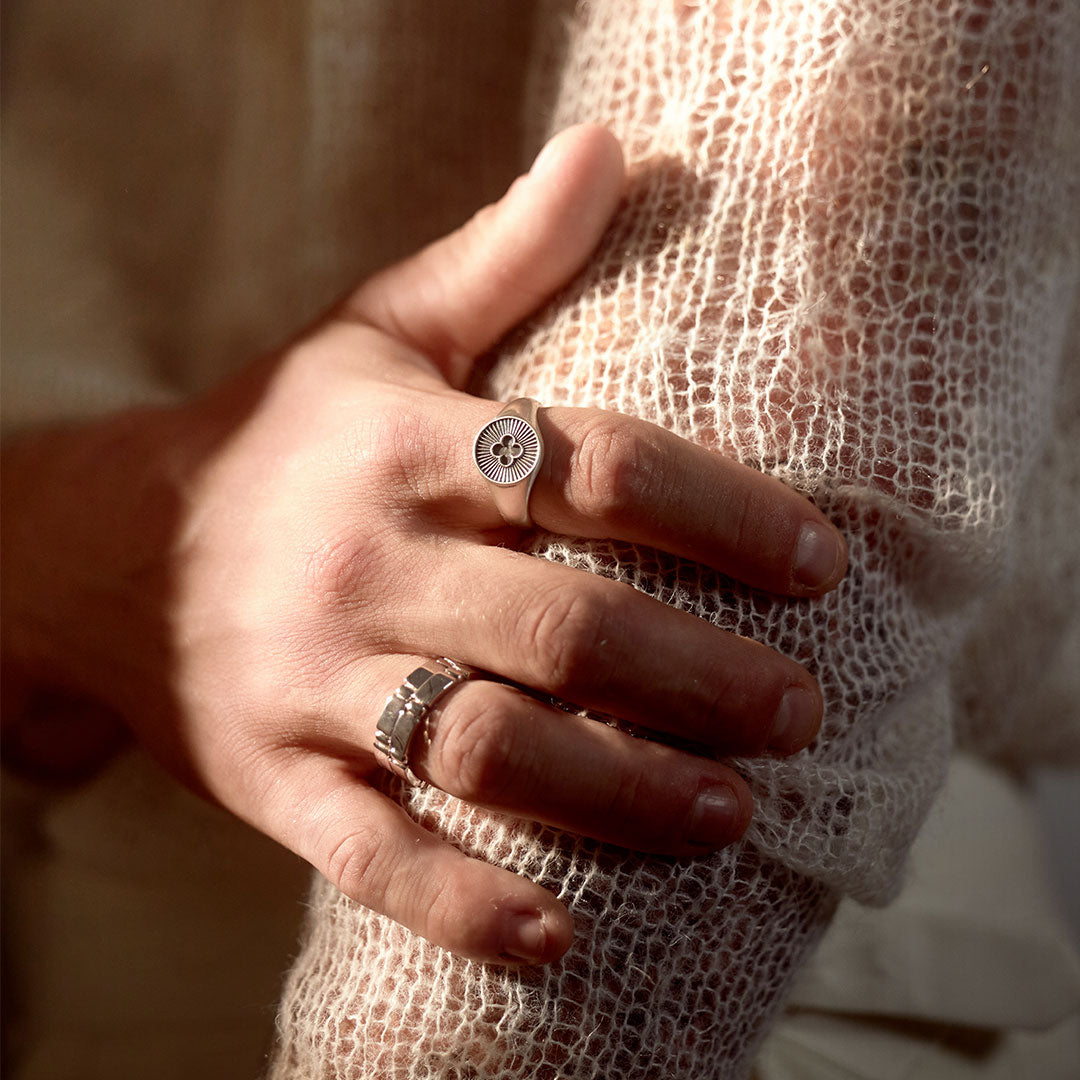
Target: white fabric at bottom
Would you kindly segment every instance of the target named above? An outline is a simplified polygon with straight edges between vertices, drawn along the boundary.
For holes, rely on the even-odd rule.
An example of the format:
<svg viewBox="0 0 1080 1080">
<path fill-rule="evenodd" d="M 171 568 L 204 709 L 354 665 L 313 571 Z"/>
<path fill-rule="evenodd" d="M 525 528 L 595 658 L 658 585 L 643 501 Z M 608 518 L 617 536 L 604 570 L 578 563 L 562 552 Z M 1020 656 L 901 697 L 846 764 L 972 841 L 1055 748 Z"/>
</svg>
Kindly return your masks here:
<svg viewBox="0 0 1080 1080">
<path fill-rule="evenodd" d="M 1080 964 L 1071 935 L 1056 909 L 1043 862 L 1039 825 L 1023 792 L 1002 773 L 969 756 L 959 755 L 953 762 L 945 788 L 912 851 L 907 886 L 892 906 L 878 912 L 843 903 L 816 954 L 799 976 L 783 1016 L 764 1042 L 755 1066 L 755 1080 L 1073 1080 L 1080 1064 Z"/>
<path fill-rule="evenodd" d="M 868 1023 L 847 1017 L 807 1013 L 785 1017 L 766 1042 L 755 1068 L 754 1080 L 1075 1080 L 1080 1056 L 1080 1020 L 1073 1016 L 1045 1032 L 1008 1031 L 972 1032 L 929 1025 Z"/>
</svg>

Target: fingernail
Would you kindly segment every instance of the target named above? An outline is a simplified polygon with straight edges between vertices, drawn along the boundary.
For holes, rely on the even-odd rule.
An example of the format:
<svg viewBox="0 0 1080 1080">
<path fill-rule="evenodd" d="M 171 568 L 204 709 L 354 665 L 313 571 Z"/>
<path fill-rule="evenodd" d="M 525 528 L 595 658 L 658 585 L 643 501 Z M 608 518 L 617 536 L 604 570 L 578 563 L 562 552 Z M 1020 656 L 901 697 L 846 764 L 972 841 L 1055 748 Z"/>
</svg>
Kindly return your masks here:
<svg viewBox="0 0 1080 1080">
<path fill-rule="evenodd" d="M 519 914 L 509 915 L 503 922 L 502 951 L 504 955 L 515 959 L 527 961 L 538 961 L 544 954 L 547 940 L 547 936 L 541 916 L 537 913 Z"/>
<path fill-rule="evenodd" d="M 691 843 L 717 848 L 727 845 L 737 838 L 739 823 L 742 813 L 739 797 L 731 787 L 725 784 L 705 786 L 698 793 L 691 816 L 687 839 Z"/>
<path fill-rule="evenodd" d="M 783 752 L 794 752 L 808 745 L 816 732 L 818 722 L 816 701 L 810 693 L 801 687 L 793 686 L 786 690 L 776 714 L 770 733 L 768 743 L 771 748 Z"/>
<path fill-rule="evenodd" d="M 805 522 L 800 531 L 792 568 L 794 580 L 806 588 L 818 588 L 833 579 L 843 557 L 843 549 L 834 531 L 828 526 L 815 522 Z"/>
</svg>

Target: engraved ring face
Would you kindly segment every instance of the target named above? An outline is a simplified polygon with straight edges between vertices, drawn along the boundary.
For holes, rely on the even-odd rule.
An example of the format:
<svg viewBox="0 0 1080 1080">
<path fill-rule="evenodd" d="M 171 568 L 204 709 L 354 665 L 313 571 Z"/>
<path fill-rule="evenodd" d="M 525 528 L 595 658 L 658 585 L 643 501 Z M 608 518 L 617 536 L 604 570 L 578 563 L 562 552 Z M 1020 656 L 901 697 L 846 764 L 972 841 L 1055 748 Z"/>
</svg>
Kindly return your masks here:
<svg viewBox="0 0 1080 1080">
<path fill-rule="evenodd" d="M 474 449 L 474 460 L 481 473 L 491 482 L 505 486 L 516 484 L 526 479 L 539 466 L 541 443 L 536 430 L 522 417 L 511 415 L 500 415 L 483 427 L 475 439 Z"/>
</svg>

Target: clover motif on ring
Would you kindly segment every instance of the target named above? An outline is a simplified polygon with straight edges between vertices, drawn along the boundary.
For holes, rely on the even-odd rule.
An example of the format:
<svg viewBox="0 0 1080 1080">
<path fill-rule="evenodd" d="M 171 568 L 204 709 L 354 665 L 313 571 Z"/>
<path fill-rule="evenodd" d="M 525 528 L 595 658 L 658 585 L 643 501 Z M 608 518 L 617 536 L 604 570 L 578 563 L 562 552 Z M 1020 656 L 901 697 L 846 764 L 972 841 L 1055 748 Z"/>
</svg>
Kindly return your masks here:
<svg viewBox="0 0 1080 1080">
<path fill-rule="evenodd" d="M 491 446 L 491 453 L 503 467 L 508 468 L 524 454 L 524 447 L 511 434 L 507 433 L 497 442 Z"/>
</svg>

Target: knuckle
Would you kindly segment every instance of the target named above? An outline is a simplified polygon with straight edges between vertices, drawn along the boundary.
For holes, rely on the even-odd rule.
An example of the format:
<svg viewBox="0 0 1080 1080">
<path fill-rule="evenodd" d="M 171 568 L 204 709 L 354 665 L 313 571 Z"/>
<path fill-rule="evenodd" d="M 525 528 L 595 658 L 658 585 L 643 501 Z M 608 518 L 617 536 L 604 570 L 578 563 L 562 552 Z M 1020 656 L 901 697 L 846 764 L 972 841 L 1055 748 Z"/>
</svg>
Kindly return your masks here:
<svg viewBox="0 0 1080 1080">
<path fill-rule="evenodd" d="M 365 552 L 357 537 L 346 535 L 324 539 L 303 556 L 302 577 L 306 587 L 306 592 L 320 602 L 332 606 L 343 603 L 351 603 L 363 590 L 366 576 L 364 572 Z"/>
<path fill-rule="evenodd" d="M 380 504 L 388 506 L 410 497 L 425 498 L 432 474 L 440 471 L 438 440 L 432 438 L 430 413 L 423 402 L 411 398 L 407 391 L 400 391 L 392 397 L 369 401 L 369 409 L 352 424 L 345 436 L 342 453 L 344 466 L 349 474 L 365 478 L 367 490 L 379 493 Z"/>
<path fill-rule="evenodd" d="M 757 551 L 755 544 L 761 541 L 759 525 L 760 517 L 756 498 L 753 492 L 744 487 L 736 487 L 729 495 L 726 507 L 726 514 L 732 547 L 739 552 Z"/>
<path fill-rule="evenodd" d="M 642 804 L 648 801 L 643 798 L 643 788 L 647 786 L 644 778 L 639 772 L 632 772 L 616 778 L 608 785 L 602 786 L 598 785 L 596 789 L 596 803 L 594 811 L 598 818 L 618 822 L 622 828 L 637 826 L 640 817 L 646 824 L 652 821 L 653 815 L 649 813 L 641 814 L 647 807 Z"/>
<path fill-rule="evenodd" d="M 747 642 L 738 655 L 711 669 L 708 682 L 715 711 L 725 719 L 716 741 L 723 745 L 756 754 L 765 748 L 776 702 L 778 680 L 770 650 L 757 642 Z"/>
<path fill-rule="evenodd" d="M 723 504 L 723 532 L 732 551 L 743 553 L 760 552 L 763 544 L 771 549 L 774 544 L 774 536 L 777 529 L 777 516 L 767 499 L 763 499 L 755 487 L 747 484 L 733 484 L 728 488 Z"/>
<path fill-rule="evenodd" d="M 717 500 L 713 527 L 709 530 L 722 541 L 725 547 L 746 565 L 751 567 L 760 584 L 783 591 L 789 581 L 791 554 L 789 538 L 797 533 L 800 509 L 791 498 L 791 493 L 773 478 L 758 475 L 751 478 L 740 478 L 725 486 L 722 498 Z"/>
<path fill-rule="evenodd" d="M 490 240 L 492 232 L 502 218 L 503 206 L 501 202 L 493 202 L 484 205 L 474 212 L 470 218 L 458 233 L 462 257 Z"/>
<path fill-rule="evenodd" d="M 483 888 L 485 895 L 490 887 L 476 872 L 478 868 L 465 865 L 455 873 L 436 876 L 429 875 L 415 882 L 413 894 L 416 898 L 416 924 L 423 927 L 424 936 L 448 950 L 464 957 L 488 959 L 499 951 L 500 908 L 490 903 L 477 903 L 477 887 Z"/>
<path fill-rule="evenodd" d="M 571 501 L 590 516 L 608 522 L 617 522 L 650 506 L 650 490 L 655 480 L 654 455 L 650 454 L 647 440 L 633 425 L 612 416 L 601 416 L 584 433 L 571 460 L 568 495 Z"/>
<path fill-rule="evenodd" d="M 435 478 L 447 472 L 450 455 L 445 439 L 434 437 L 432 422 L 439 417 L 438 404 L 428 389 L 372 379 L 372 373 L 357 371 L 356 356 L 386 349 L 379 335 L 364 327 L 344 327 L 334 324 L 293 346 L 283 357 L 273 385 L 275 398 L 285 404 L 294 423 L 302 420 L 310 430 L 319 432 L 319 464 L 338 476 L 363 477 L 363 492 L 375 494 L 380 506 L 393 507 L 417 492 L 425 493 Z"/>
<path fill-rule="evenodd" d="M 273 384 L 280 389 L 283 399 L 293 403 L 311 400 L 333 402 L 357 387 L 361 374 L 356 358 L 373 352 L 380 345 L 380 335 L 370 328 L 331 321 L 286 347 L 280 355 L 280 361 Z"/>
<path fill-rule="evenodd" d="M 424 935 L 431 940 L 440 942 L 451 949 L 463 939 L 461 909 L 453 882 L 445 877 L 426 875 L 423 880 L 415 878 L 409 882 L 408 893 L 415 908 L 413 920 L 424 927 Z"/>
<path fill-rule="evenodd" d="M 563 585 L 523 615 L 526 622 L 519 640 L 527 642 L 543 688 L 556 694 L 573 693 L 590 675 L 597 676 L 597 655 L 600 645 L 607 643 L 606 629 L 611 621 L 607 604 L 592 587 L 573 588 Z"/>
<path fill-rule="evenodd" d="M 460 797 L 475 802 L 498 803 L 513 784 L 516 771 L 516 727 L 510 714 L 512 693 L 494 686 L 475 683 L 473 689 L 477 692 L 464 696 L 464 707 L 455 715 L 451 724 L 438 726 L 445 733 L 439 741 L 437 752 L 440 780 L 445 773 L 447 787 Z"/>
<path fill-rule="evenodd" d="M 658 787 L 655 780 L 663 772 L 668 755 L 661 752 L 648 755 L 632 766 L 628 765 L 623 773 L 612 777 L 610 784 L 597 784 L 593 809 L 594 820 L 609 822 L 609 833 L 615 842 L 628 843 L 637 849 L 660 852 L 674 849 L 681 844 L 686 811 L 685 798 L 674 796 L 662 785 Z"/>
<path fill-rule="evenodd" d="M 283 660 L 291 656 L 293 661 L 310 651 L 317 641 L 325 641 L 327 648 L 348 651 L 362 636 L 373 644 L 384 639 L 384 633 L 393 634 L 398 626 L 396 615 L 403 601 L 400 593 L 402 549 L 400 540 L 388 525 L 385 530 L 373 529 L 362 538 L 349 534 L 326 537 L 298 552 L 297 596 L 309 619 L 282 623 L 279 613 L 274 616 L 274 625 L 282 627 Z"/>
<path fill-rule="evenodd" d="M 378 898 L 385 894 L 387 887 L 386 873 L 379 858 L 380 846 L 377 838 L 369 829 L 355 828 L 334 841 L 323 860 L 323 874 L 339 891 L 369 906 L 378 906 Z"/>
<path fill-rule="evenodd" d="M 324 332 L 300 340 L 283 353 L 276 381 L 288 397 L 294 399 L 321 395 L 328 386 L 338 385 L 343 375 L 341 355 L 338 350 L 326 347 L 328 335 Z"/>
</svg>

